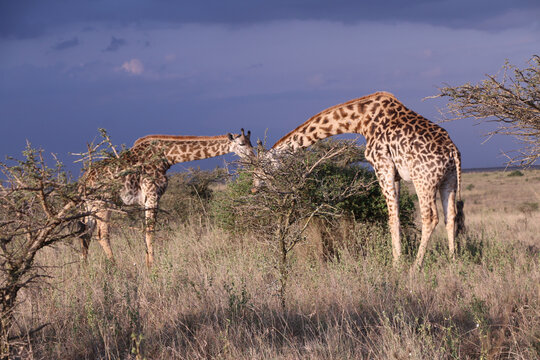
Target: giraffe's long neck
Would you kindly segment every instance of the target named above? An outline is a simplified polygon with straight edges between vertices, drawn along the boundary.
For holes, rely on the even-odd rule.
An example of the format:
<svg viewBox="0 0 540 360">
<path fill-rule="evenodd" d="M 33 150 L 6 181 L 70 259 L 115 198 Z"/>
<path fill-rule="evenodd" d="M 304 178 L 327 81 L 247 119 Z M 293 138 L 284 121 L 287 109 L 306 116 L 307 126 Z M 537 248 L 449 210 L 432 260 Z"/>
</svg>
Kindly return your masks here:
<svg viewBox="0 0 540 360">
<path fill-rule="evenodd" d="M 273 147 L 276 151 L 289 147 L 293 149 L 309 146 L 318 141 L 334 135 L 345 133 L 357 133 L 369 137 L 374 130 L 374 126 L 379 127 L 380 123 L 384 121 L 383 117 L 387 116 L 389 112 L 396 111 L 391 109 L 401 103 L 392 94 L 385 92 L 378 92 L 373 94 L 338 105 L 327 109 L 310 118 L 304 123 L 280 139 Z"/>
<path fill-rule="evenodd" d="M 230 151 L 230 141 L 227 135 L 215 136 L 179 136 L 157 135 L 149 135 L 136 141 L 131 150 L 138 152 L 152 151 L 154 150 L 160 152 L 159 156 L 164 156 L 170 166 L 178 163 L 209 158 L 229 153 Z"/>
</svg>

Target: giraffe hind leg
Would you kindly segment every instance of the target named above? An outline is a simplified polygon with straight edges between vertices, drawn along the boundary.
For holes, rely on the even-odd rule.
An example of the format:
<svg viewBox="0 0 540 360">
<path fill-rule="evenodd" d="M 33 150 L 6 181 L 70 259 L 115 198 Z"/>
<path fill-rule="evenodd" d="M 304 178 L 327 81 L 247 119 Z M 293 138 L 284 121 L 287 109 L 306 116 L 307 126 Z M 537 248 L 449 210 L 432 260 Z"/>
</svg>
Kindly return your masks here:
<svg viewBox="0 0 540 360">
<path fill-rule="evenodd" d="M 449 254 L 452 259 L 455 259 L 455 255 L 456 247 L 455 243 L 456 229 L 456 217 L 457 213 L 456 204 L 455 197 L 456 199 L 456 188 L 455 181 L 453 185 L 447 181 L 441 185 L 440 189 L 440 193 L 444 215 L 445 224 L 447 232 L 449 248 Z"/>
<path fill-rule="evenodd" d="M 419 201 L 422 220 L 422 228 L 421 241 L 418 250 L 417 256 L 414 265 L 414 269 L 419 270 L 422 266 L 426 250 L 433 231 L 438 223 L 438 215 L 435 200 L 435 191 L 419 191 L 417 190 Z"/>
<path fill-rule="evenodd" d="M 401 255 L 401 239 L 400 230 L 399 207 L 399 179 L 396 179 L 395 172 L 393 169 L 393 165 L 388 168 L 381 169 L 380 165 L 376 170 L 377 175 L 388 209 L 388 223 L 390 230 L 392 241 L 392 245 L 393 263 L 394 267 L 397 267 L 399 263 Z"/>
</svg>

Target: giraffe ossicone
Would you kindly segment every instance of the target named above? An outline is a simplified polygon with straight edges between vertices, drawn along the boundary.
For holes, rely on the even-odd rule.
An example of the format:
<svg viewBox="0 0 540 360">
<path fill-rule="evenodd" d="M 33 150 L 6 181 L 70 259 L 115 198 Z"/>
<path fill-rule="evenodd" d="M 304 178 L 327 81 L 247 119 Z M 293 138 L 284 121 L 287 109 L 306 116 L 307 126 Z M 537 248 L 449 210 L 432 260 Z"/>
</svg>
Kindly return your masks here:
<svg viewBox="0 0 540 360">
<path fill-rule="evenodd" d="M 89 244 L 93 233 L 97 228 L 97 238 L 105 253 L 110 260 L 114 260 L 109 238 L 110 202 L 117 192 L 124 204 L 142 206 L 145 213 L 146 264 L 149 268 L 154 261 L 153 244 L 153 236 L 160 199 L 167 187 L 166 171 L 173 165 L 178 163 L 214 157 L 232 152 L 242 158 L 246 158 L 254 155 L 250 139 L 251 132 L 244 133 L 244 129 L 240 129 L 242 133 L 210 136 L 149 135 L 136 140 L 130 149 L 120 154 L 118 158 L 102 160 L 91 165 L 81 178 L 79 187 L 82 192 L 92 192 L 100 188 L 99 195 L 86 202 L 87 211 L 92 214 L 86 218 L 86 231 L 80 236 L 83 260 L 87 258 Z"/>
<path fill-rule="evenodd" d="M 309 146 L 320 140 L 342 133 L 358 133 L 366 138 L 365 158 L 373 166 L 388 207 L 394 264 L 398 264 L 401 253 L 401 240 L 399 214 L 400 179 L 413 182 L 419 201 L 422 220 L 422 234 L 414 268 L 421 268 L 427 246 L 432 233 L 438 222 L 436 202 L 436 193 L 439 191 L 443 205 L 450 255 L 455 257 L 455 247 L 456 225 L 460 228 L 463 223 L 462 201 L 456 202 L 456 194 L 460 199 L 461 173 L 461 154 L 444 129 L 404 106 L 395 96 L 387 92 L 377 92 L 372 94 L 331 107 L 313 116 L 276 142 L 264 156 L 269 157 L 270 162 L 286 149 L 295 149 Z M 262 186 L 262 180 L 254 176 L 254 187 Z"/>
</svg>

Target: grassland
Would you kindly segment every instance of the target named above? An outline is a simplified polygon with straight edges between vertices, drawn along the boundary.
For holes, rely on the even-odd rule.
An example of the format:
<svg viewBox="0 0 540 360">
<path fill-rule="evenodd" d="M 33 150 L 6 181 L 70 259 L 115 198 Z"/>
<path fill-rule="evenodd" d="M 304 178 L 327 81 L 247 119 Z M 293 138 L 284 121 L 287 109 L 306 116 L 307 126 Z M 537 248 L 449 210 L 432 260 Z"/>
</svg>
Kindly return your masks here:
<svg viewBox="0 0 540 360">
<path fill-rule="evenodd" d="M 282 308 L 276 294 L 278 275 L 275 264 L 276 251 L 273 245 L 248 235 L 231 235 L 218 228 L 204 210 L 191 213 L 188 220 L 178 221 L 172 209 L 184 206 L 172 186 L 166 195 L 170 215 L 163 215 L 162 228 L 157 235 L 156 265 L 150 272 L 144 268 L 144 245 L 137 221 L 124 219 L 115 225 L 112 242 L 117 261 L 115 265 L 107 262 L 97 242 L 92 243 L 88 265 L 80 264 L 76 246 L 63 245 L 43 252 L 39 260 L 51 276 L 49 284 L 24 291 L 22 304 L 17 309 L 17 327 L 23 335 L 43 324 L 49 324 L 37 333 L 20 338 L 25 347 L 20 357 L 38 359 L 323 359 L 534 359 L 540 357 L 540 170 L 522 171 L 523 176 L 509 176 L 510 172 L 466 173 L 463 178 L 463 194 L 468 232 L 460 241 L 458 259 L 448 260 L 445 232 L 441 221 L 432 239 L 423 270 L 415 275 L 408 272 L 412 258 L 409 253 L 401 269 L 392 268 L 389 235 L 360 224 L 354 224 L 339 247 L 340 261 L 321 260 L 315 235 L 310 237 L 295 251 L 288 288 L 286 307 Z"/>
</svg>

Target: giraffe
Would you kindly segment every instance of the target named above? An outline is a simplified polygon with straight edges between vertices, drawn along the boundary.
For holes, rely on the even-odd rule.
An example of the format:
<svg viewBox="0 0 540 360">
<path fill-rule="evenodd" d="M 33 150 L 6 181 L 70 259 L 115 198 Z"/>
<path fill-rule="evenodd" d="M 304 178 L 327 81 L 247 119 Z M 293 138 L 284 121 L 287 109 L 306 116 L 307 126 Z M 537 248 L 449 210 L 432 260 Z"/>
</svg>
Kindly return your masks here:
<svg viewBox="0 0 540 360">
<path fill-rule="evenodd" d="M 432 233 L 438 222 L 436 203 L 436 191 L 440 192 L 448 237 L 450 257 L 455 258 L 455 247 L 456 225 L 459 232 L 463 223 L 463 204 L 460 199 L 456 204 L 456 193 L 461 200 L 461 158 L 459 151 L 445 130 L 411 110 L 407 109 L 395 96 L 387 92 L 378 92 L 331 107 L 315 115 L 277 141 L 267 154 L 273 163 L 280 152 L 287 148 L 292 150 L 302 147 L 307 147 L 320 140 L 340 133 L 358 133 L 366 138 L 365 158 L 373 167 L 385 198 L 389 215 L 388 221 L 392 240 L 393 261 L 395 266 L 399 263 L 401 251 L 399 208 L 400 179 L 413 182 L 419 200 L 422 223 L 422 233 L 419 248 L 413 268 L 417 269 L 421 268 L 428 243 Z M 254 192 L 263 182 L 255 176 L 254 183 Z"/>
<path fill-rule="evenodd" d="M 98 240 L 108 258 L 114 260 L 109 238 L 109 223 L 111 211 L 107 203 L 113 199 L 115 194 L 119 195 L 123 203 L 127 205 L 138 205 L 144 207 L 145 221 L 146 265 L 151 268 L 154 258 L 153 247 L 152 243 L 159 201 L 167 186 L 166 171 L 173 165 L 177 163 L 209 158 L 233 152 L 242 158 L 253 156 L 253 148 L 250 141 L 250 131 L 245 134 L 242 128 L 240 134 L 231 134 L 216 136 L 186 136 L 164 135 L 150 135 L 137 139 L 132 148 L 120 154 L 119 158 L 102 160 L 93 165 L 82 175 L 80 189 L 84 192 L 100 191 L 96 198 L 86 202 L 87 212 L 93 215 L 87 217 L 83 232 L 80 238 L 83 260 L 87 258 L 89 244 L 93 233 L 96 228 Z"/>
</svg>

